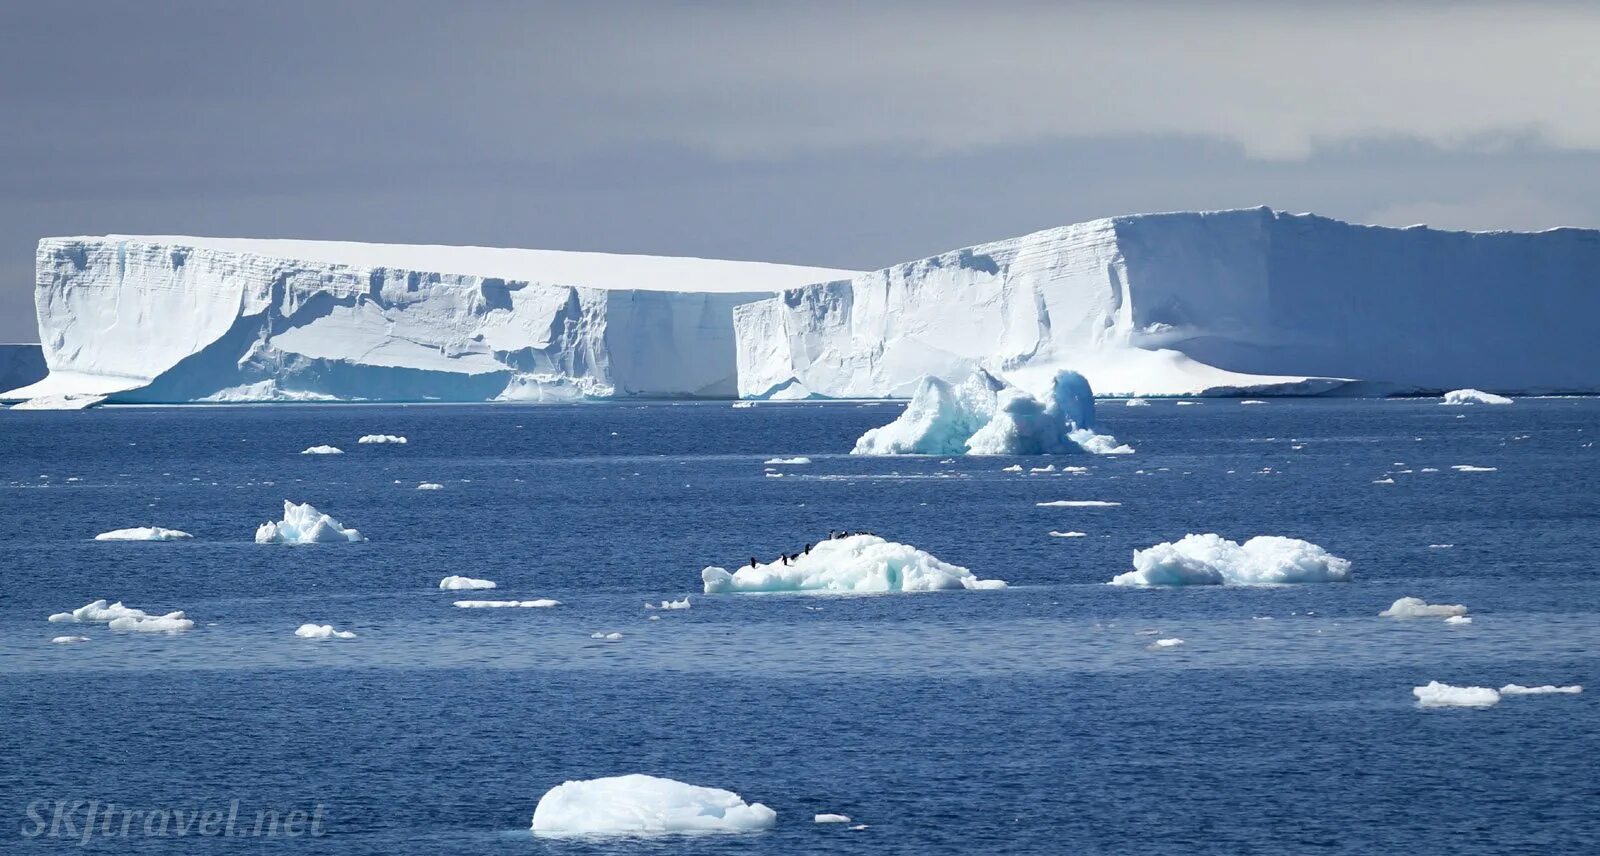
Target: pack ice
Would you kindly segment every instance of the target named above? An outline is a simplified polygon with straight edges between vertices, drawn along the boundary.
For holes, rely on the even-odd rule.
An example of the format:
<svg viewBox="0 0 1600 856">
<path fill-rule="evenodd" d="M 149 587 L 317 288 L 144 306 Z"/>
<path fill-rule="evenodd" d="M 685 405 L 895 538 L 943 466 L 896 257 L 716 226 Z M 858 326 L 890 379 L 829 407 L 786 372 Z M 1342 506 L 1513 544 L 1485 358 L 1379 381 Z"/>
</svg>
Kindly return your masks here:
<svg viewBox="0 0 1600 856">
<path fill-rule="evenodd" d="M 720 567 L 706 567 L 701 573 L 705 593 L 748 592 L 802 592 L 869 593 L 999 589 L 1007 585 L 1001 580 L 982 580 L 967 568 L 947 563 L 920 549 L 873 535 L 857 535 L 823 541 L 788 563 L 781 560 L 742 567 L 731 573 Z"/>
<path fill-rule="evenodd" d="M 640 774 L 564 782 L 543 794 L 534 811 L 531 829 L 538 834 L 562 836 L 631 836 L 679 833 L 738 832 L 769 829 L 775 825 L 776 812 L 761 803 L 747 803 L 736 793 L 722 789 L 692 785 L 671 779 Z"/>
<path fill-rule="evenodd" d="M 733 397 L 736 390 L 732 307 L 790 287 L 852 275 L 851 271 L 750 262 L 515 249 L 188 237 L 115 236 L 44 238 L 36 251 L 35 301 L 47 378 L 21 386 L 28 373 L 0 388 L 5 399 L 81 400 L 105 395 L 113 402 L 328 400 L 570 400 L 586 396 L 637 395 Z"/>
<path fill-rule="evenodd" d="M 1260 209 L 1135 215 L 1086 222 L 960 249 L 849 278 L 808 285 L 735 308 L 739 388 L 743 397 L 906 397 L 914 393 L 922 376 L 961 377 L 981 366 L 1024 388 L 1066 366 L 1088 376 L 1100 394 L 1121 395 L 1437 391 L 1474 387 L 1501 392 L 1600 389 L 1600 232 L 1565 228 L 1535 233 L 1476 233 L 1354 225 L 1318 216 Z"/>
</svg>

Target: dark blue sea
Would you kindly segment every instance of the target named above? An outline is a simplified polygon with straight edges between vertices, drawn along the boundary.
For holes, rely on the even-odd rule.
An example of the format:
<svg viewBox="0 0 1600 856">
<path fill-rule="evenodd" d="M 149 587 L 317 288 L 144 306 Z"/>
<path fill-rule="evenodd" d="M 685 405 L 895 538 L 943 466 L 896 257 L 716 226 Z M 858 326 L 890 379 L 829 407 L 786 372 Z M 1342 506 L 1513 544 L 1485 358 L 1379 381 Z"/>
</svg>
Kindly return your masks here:
<svg viewBox="0 0 1600 856">
<path fill-rule="evenodd" d="M 860 433 L 895 416 L 898 405 L 255 406 L 0 413 L 0 852 L 439 854 L 729 853 L 1041 854 L 1568 853 L 1600 851 L 1600 418 L 1600 400 L 1555 398 L 1450 408 L 1431 400 L 1208 400 L 1196 406 L 1100 404 L 1100 423 L 1137 454 L 1054 460 L 1089 467 L 1086 474 L 1001 472 L 1012 458 L 853 458 L 844 454 Z M 797 550 L 833 529 L 868 529 L 1011 584 L 1010 590 L 849 597 L 701 595 L 699 570 Z M 728 789 L 778 811 L 770 833 L 597 842 L 534 838 L 527 830 L 538 797 L 561 781 L 636 772 Z M 1353 582 L 1263 588 L 1130 589 L 1106 585 L 1137 549 L 1207 531 L 1238 540 L 1265 533 L 1304 538 L 1354 562 Z M 81 821 L 90 803 L 131 812 L 236 812 L 233 836 L 90 830 Z M 311 503 L 369 537 L 365 544 L 255 545 L 255 527 L 280 516 L 283 499 Z M 187 634 L 139 634 L 45 621 L 100 597 L 196 620 Z M 1457 685 L 1585 684 L 1583 694 L 1509 697 L 1490 709 L 1420 709 L 1410 690 L 1434 679 Z M 1471 625 L 1377 617 L 1398 596 L 1469 606 Z M 187 543 L 94 542 L 105 530 L 153 524 L 194 533 Z M 251 835 L 262 812 L 316 815 L 316 834 Z M 454 609 L 460 597 L 559 599 L 554 609 Z M 359 638 L 317 642 L 293 635 L 302 622 L 331 623 Z M 493 593 L 440 592 L 450 573 L 498 580 Z M 1116 508 L 1037 508 L 1051 500 L 1115 500 Z M 813 460 L 770 476 L 765 459 L 796 454 Z M 369 432 L 406 435 L 407 445 L 357 445 Z M 844 813 L 864 828 L 811 823 L 817 812 Z M 690 610 L 646 611 L 643 604 L 688 596 Z M 316 443 L 343 447 L 343 456 L 301 456 Z M 66 632 L 90 636 L 85 644 L 51 644 Z M 1165 636 L 1186 644 L 1150 651 Z"/>
</svg>

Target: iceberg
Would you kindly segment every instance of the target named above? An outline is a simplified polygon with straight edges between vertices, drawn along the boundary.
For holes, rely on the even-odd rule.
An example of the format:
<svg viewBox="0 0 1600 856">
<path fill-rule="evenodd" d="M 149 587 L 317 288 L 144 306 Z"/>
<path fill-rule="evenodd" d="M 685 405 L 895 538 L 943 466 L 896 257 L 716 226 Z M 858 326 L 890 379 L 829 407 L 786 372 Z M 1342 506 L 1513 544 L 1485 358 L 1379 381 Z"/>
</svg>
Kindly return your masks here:
<svg viewBox="0 0 1600 856">
<path fill-rule="evenodd" d="M 351 639 L 356 638 L 356 633 L 349 631 L 341 631 L 336 629 L 331 625 L 320 625 L 312 623 L 305 623 L 298 627 L 295 632 L 296 637 L 316 640 L 329 639 Z"/>
<path fill-rule="evenodd" d="M 403 436 L 384 434 L 370 434 L 362 436 L 358 440 L 358 444 L 405 444 L 409 441 Z"/>
<path fill-rule="evenodd" d="M 775 825 L 776 812 L 761 803 L 746 803 L 738 794 L 721 789 L 691 785 L 671 779 L 640 774 L 564 782 L 545 793 L 536 805 L 531 828 L 535 834 L 562 836 L 643 836 L 680 833 L 742 832 L 770 829 Z"/>
<path fill-rule="evenodd" d="M 1215 534 L 1189 534 L 1179 541 L 1163 543 L 1147 549 L 1133 551 L 1134 570 L 1118 575 L 1111 580 L 1112 585 L 1127 586 L 1234 585 L 1267 585 L 1320 582 L 1344 582 L 1350 579 L 1351 561 L 1330 554 L 1319 546 L 1303 540 L 1277 536 L 1255 536 L 1241 545 Z"/>
<path fill-rule="evenodd" d="M 178 530 L 159 527 L 136 527 L 109 531 L 96 535 L 94 540 L 101 541 L 167 541 L 191 539 L 193 536 L 189 533 Z"/>
<path fill-rule="evenodd" d="M 979 368 L 958 385 L 933 376 L 923 377 L 906 409 L 891 423 L 868 431 L 857 440 L 852 455 L 1032 455 L 1089 452 L 1097 454 L 1127 454 L 1134 450 L 1093 431 L 1094 399 L 1087 379 L 1074 371 L 1062 370 L 1053 375 L 1048 405 Z"/>
<path fill-rule="evenodd" d="M 479 579 L 457 575 L 449 575 L 440 580 L 438 588 L 442 590 L 478 590 L 493 589 L 497 587 L 496 582 L 485 579 Z"/>
<path fill-rule="evenodd" d="M 1390 607 L 1379 613 L 1380 617 L 1386 617 L 1400 619 L 1423 618 L 1445 618 L 1465 616 L 1469 609 L 1463 605 L 1428 604 L 1424 599 L 1413 597 L 1403 597 L 1396 600 Z"/>
<path fill-rule="evenodd" d="M 296 504 L 285 499 L 283 520 L 264 523 L 256 531 L 255 540 L 257 544 L 280 543 L 293 544 L 335 542 L 357 542 L 365 540 L 356 529 L 343 527 L 338 521 L 319 511 L 308 503 Z"/>
<path fill-rule="evenodd" d="M 1555 694 L 1580 694 L 1583 689 L 1581 685 L 1559 686 L 1552 685 L 1532 686 L 1525 686 L 1514 684 L 1508 684 L 1499 689 L 1500 695 L 1532 695 Z"/>
<path fill-rule="evenodd" d="M 343 450 L 330 445 L 315 445 L 304 450 L 299 454 L 306 455 L 337 455 L 344 454 Z"/>
<path fill-rule="evenodd" d="M 1465 388 L 1447 392 L 1442 396 L 1441 405 L 1472 405 L 1477 404 L 1506 405 L 1514 403 L 1512 398 L 1469 388 Z"/>
<path fill-rule="evenodd" d="M 752 592 L 813 592 L 852 593 L 918 592 L 940 590 L 983 590 L 1005 588 L 1004 581 L 979 579 L 970 569 L 947 563 L 915 547 L 870 535 L 856 535 L 823 541 L 790 562 L 779 561 L 742 567 L 732 574 L 720 567 L 706 567 L 701 574 L 705 593 Z"/>
<path fill-rule="evenodd" d="M 1498 704 L 1501 699 L 1500 693 L 1493 688 L 1477 687 L 1458 687 L 1432 680 L 1427 686 L 1415 687 L 1412 692 L 1421 707 L 1488 707 Z"/>
<path fill-rule="evenodd" d="M 452 605 L 459 608 L 548 608 L 560 605 L 560 601 L 552 599 L 536 599 L 523 601 L 509 600 L 457 600 Z"/>
</svg>

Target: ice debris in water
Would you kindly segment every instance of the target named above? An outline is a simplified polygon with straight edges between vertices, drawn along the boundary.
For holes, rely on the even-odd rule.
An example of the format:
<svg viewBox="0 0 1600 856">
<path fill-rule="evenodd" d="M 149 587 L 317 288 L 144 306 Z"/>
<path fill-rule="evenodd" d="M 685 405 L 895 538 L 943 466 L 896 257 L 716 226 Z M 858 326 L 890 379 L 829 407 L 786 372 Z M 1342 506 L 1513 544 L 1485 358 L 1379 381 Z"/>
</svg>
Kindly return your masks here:
<svg viewBox="0 0 1600 856">
<path fill-rule="evenodd" d="M 188 539 L 194 537 L 189 533 L 178 530 L 159 527 L 134 527 L 101 533 L 95 536 L 94 540 L 101 541 L 168 541 Z"/>
<path fill-rule="evenodd" d="M 1489 707 L 1498 703 L 1501 699 L 1500 693 L 1493 688 L 1479 687 L 1458 687 L 1436 681 L 1432 681 L 1425 686 L 1413 688 L 1413 693 L 1421 707 Z"/>
<path fill-rule="evenodd" d="M 537 599 L 524 601 L 508 600 L 462 600 L 454 601 L 453 605 L 458 608 L 547 608 L 560 605 L 560 601 L 552 599 Z"/>
<path fill-rule="evenodd" d="M 1021 465 L 1013 464 L 1002 469 L 1002 472 L 1015 473 L 1023 472 L 1023 468 Z"/>
<path fill-rule="evenodd" d="M 1099 454 L 1125 454 L 1134 451 L 1130 447 L 1117 444 L 1114 438 L 1093 432 L 1094 400 L 1088 381 L 1075 371 L 1060 371 L 1054 378 L 1047 404 L 979 369 L 957 386 L 937 377 L 924 375 L 906 408 L 894 422 L 865 432 L 852 449 L 852 455 L 890 455 L 913 454 L 936 455 L 1028 455 L 1088 452 Z"/>
<path fill-rule="evenodd" d="M 1478 404 L 1507 405 L 1513 403 L 1513 399 L 1507 397 L 1470 388 L 1447 391 L 1442 398 L 1440 403 L 1444 405 L 1469 405 Z"/>
<path fill-rule="evenodd" d="M 416 490 L 439 490 L 443 489 L 443 485 L 438 483 L 426 482 L 422 482 L 417 485 Z"/>
<path fill-rule="evenodd" d="M 1453 465 L 1450 469 L 1464 473 L 1473 473 L 1494 472 L 1498 471 L 1496 467 L 1488 467 L 1472 465 Z"/>
<path fill-rule="evenodd" d="M 1466 615 L 1469 610 L 1463 605 L 1428 604 L 1424 599 L 1413 597 L 1403 597 L 1398 599 L 1387 609 L 1379 613 L 1380 617 L 1401 619 L 1453 617 Z"/>
<path fill-rule="evenodd" d="M 498 585 L 493 581 L 457 575 L 450 575 L 440 580 L 438 588 L 444 590 L 470 590 L 493 589 Z"/>
<path fill-rule="evenodd" d="M 617 641 L 623 639 L 623 634 L 619 632 L 595 632 L 591 634 L 591 638 L 606 641 Z"/>
<path fill-rule="evenodd" d="M 1468 625 L 1474 621 L 1470 616 L 1458 615 L 1453 615 L 1444 619 L 1444 623 L 1448 625 Z"/>
<path fill-rule="evenodd" d="M 120 601 L 108 605 L 107 600 L 99 599 L 70 612 L 51 614 L 47 620 L 53 623 L 105 623 L 110 630 L 138 632 L 182 632 L 193 628 L 194 622 L 186 617 L 184 612 L 176 611 L 161 615 L 152 615 L 138 609 L 127 607 Z"/>
<path fill-rule="evenodd" d="M 824 540 L 793 559 L 741 567 L 732 574 L 720 567 L 706 567 L 701 574 L 706 593 L 745 592 L 808 592 L 865 593 L 1000 589 L 1007 585 L 1001 580 L 981 580 L 967 568 L 947 563 L 915 547 L 866 534 Z"/>
<path fill-rule="evenodd" d="M 1553 685 L 1531 686 L 1525 686 L 1514 684 L 1508 684 L 1499 689 L 1500 695 L 1531 695 L 1554 694 L 1580 694 L 1583 690 L 1582 685 L 1558 686 Z"/>
<path fill-rule="evenodd" d="M 1130 398 L 1125 402 L 1125 406 L 1131 407 L 1144 406 L 1149 406 L 1149 401 L 1141 398 Z"/>
<path fill-rule="evenodd" d="M 531 824 L 533 833 L 549 835 L 642 836 L 678 833 L 739 832 L 769 829 L 775 825 L 776 812 L 761 803 L 746 803 L 738 794 L 721 789 L 691 785 L 676 780 L 640 774 L 566 782 L 545 793 L 536 806 Z"/>
<path fill-rule="evenodd" d="M 256 532 L 255 541 L 260 544 L 281 543 L 358 542 L 365 540 L 356 529 L 343 527 L 338 521 L 319 511 L 308 503 L 297 504 L 285 499 L 283 520 L 276 522 L 268 522 L 261 525 Z"/>
<path fill-rule="evenodd" d="M 407 444 L 408 440 L 405 436 L 386 434 L 368 434 L 359 438 L 358 444 Z"/>
<path fill-rule="evenodd" d="M 357 637 L 354 632 L 337 630 L 331 625 L 320 625 L 313 623 L 304 623 L 294 632 L 297 637 L 309 639 L 351 639 Z"/>
<path fill-rule="evenodd" d="M 1086 532 L 1070 531 L 1064 532 L 1052 530 L 1048 534 L 1053 537 L 1068 538 L 1086 537 Z"/>
<path fill-rule="evenodd" d="M 663 600 L 659 602 L 659 605 L 645 604 L 644 608 L 648 610 L 683 610 L 691 608 L 690 598 L 686 596 L 679 600 Z"/>
<path fill-rule="evenodd" d="M 89 641 L 89 637 L 78 635 L 64 635 L 53 637 L 50 641 L 54 644 L 71 644 Z"/>
<path fill-rule="evenodd" d="M 1330 554 L 1318 545 L 1303 540 L 1278 536 L 1256 536 L 1242 545 L 1212 533 L 1187 535 L 1181 540 L 1134 551 L 1133 560 L 1135 570 L 1117 575 L 1110 584 L 1124 586 L 1232 585 L 1262 585 L 1322 582 L 1344 582 L 1350 579 L 1351 561 Z"/>
<path fill-rule="evenodd" d="M 1156 640 L 1147 647 L 1151 650 L 1161 650 L 1173 648 L 1184 645 L 1185 641 L 1180 638 L 1165 638 Z"/>
<path fill-rule="evenodd" d="M 1058 500 L 1054 501 L 1040 502 L 1035 503 L 1036 506 L 1045 508 L 1056 507 L 1087 508 L 1106 507 L 1119 507 L 1123 503 L 1116 501 L 1090 500 Z"/>
<path fill-rule="evenodd" d="M 810 458 L 802 456 L 795 456 L 786 458 L 780 457 L 768 459 L 763 463 L 767 465 L 803 465 L 812 463 Z"/>
<path fill-rule="evenodd" d="M 851 817 L 842 814 L 830 813 L 819 813 L 814 816 L 814 823 L 822 824 L 837 823 L 847 823 L 851 822 Z"/>
<path fill-rule="evenodd" d="M 306 455 L 331 455 L 344 454 L 343 450 L 330 445 L 315 445 L 304 450 L 299 454 Z"/>
</svg>

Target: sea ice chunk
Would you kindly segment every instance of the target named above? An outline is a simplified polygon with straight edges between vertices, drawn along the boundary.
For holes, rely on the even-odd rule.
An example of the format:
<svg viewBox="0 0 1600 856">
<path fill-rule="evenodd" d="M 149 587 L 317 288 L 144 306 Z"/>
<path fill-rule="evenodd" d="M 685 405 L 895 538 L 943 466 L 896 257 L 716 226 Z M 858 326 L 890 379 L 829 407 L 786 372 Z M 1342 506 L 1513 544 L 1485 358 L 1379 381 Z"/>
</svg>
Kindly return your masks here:
<svg viewBox="0 0 1600 856">
<path fill-rule="evenodd" d="M 330 445 L 315 445 L 304 450 L 299 454 L 306 455 L 333 455 L 344 454 L 343 450 Z"/>
<path fill-rule="evenodd" d="M 1458 687 L 1432 680 L 1428 685 L 1414 688 L 1413 693 L 1421 707 L 1491 707 L 1501 700 L 1500 693 L 1491 688 L 1481 687 Z"/>
<path fill-rule="evenodd" d="M 645 604 L 644 608 L 648 610 L 683 610 L 691 608 L 690 598 L 686 596 L 679 600 L 664 600 L 660 601 L 659 605 Z"/>
<path fill-rule="evenodd" d="M 705 593 L 746 592 L 851 592 L 862 593 L 992 589 L 1006 587 L 1002 580 L 981 580 L 968 569 L 941 561 L 930 554 L 906 544 L 890 541 L 874 535 L 856 535 L 847 537 L 825 540 L 787 565 L 780 561 L 743 567 L 732 573 L 718 567 L 708 567 L 701 573 Z"/>
<path fill-rule="evenodd" d="M 1448 625 L 1454 625 L 1458 626 L 1471 624 L 1473 620 L 1470 616 L 1458 615 L 1453 615 L 1444 619 L 1444 623 Z"/>
<path fill-rule="evenodd" d="M 1507 405 L 1513 403 L 1513 399 L 1507 397 L 1470 388 L 1447 391 L 1442 398 L 1440 403 L 1444 405 L 1469 405 L 1478 404 Z"/>
<path fill-rule="evenodd" d="M 356 529 L 343 527 L 338 521 L 319 511 L 308 503 L 297 504 L 285 499 L 283 520 L 276 522 L 268 522 L 261 525 L 256 532 L 255 541 L 260 544 L 280 543 L 360 542 L 365 540 Z"/>
<path fill-rule="evenodd" d="M 537 599 L 524 601 L 508 600 L 458 600 L 453 603 L 454 607 L 463 608 L 547 608 L 560 605 L 560 601 L 552 599 Z"/>
<path fill-rule="evenodd" d="M 1083 451 L 1103 455 L 1133 453 L 1132 447 L 1117 444 L 1114 438 L 1094 432 L 1094 399 L 1089 383 L 1080 373 L 1064 369 L 1054 376 L 1049 404 L 1042 403 L 1022 390 L 1008 387 L 997 392 L 993 417 L 965 442 L 970 455 L 1024 455 L 1069 453 Z"/>
<path fill-rule="evenodd" d="M 386 434 L 369 434 L 363 436 L 358 439 L 358 444 L 406 444 L 408 441 L 405 436 Z"/>
<path fill-rule="evenodd" d="M 1185 640 L 1178 638 L 1164 638 L 1162 639 L 1157 639 L 1147 647 L 1151 650 L 1161 650 L 1174 648 L 1185 644 Z"/>
<path fill-rule="evenodd" d="M 1053 537 L 1068 538 L 1086 537 L 1086 533 L 1075 531 L 1067 531 L 1065 532 L 1052 530 L 1048 534 Z"/>
<path fill-rule="evenodd" d="M 1227 585 L 1264 585 L 1321 582 L 1345 582 L 1350 578 L 1351 561 L 1332 555 L 1319 546 L 1303 540 L 1278 536 L 1255 536 L 1241 545 L 1213 533 L 1187 535 L 1176 543 L 1169 542 L 1133 552 L 1135 570 L 1117 575 L 1110 584 L 1125 586 Z"/>
<path fill-rule="evenodd" d="M 1120 507 L 1122 503 L 1117 501 L 1091 500 L 1055 500 L 1057 501 L 1035 502 L 1036 507 L 1049 508 L 1055 507 L 1070 508 L 1087 508 Z"/>
<path fill-rule="evenodd" d="M 78 635 L 64 635 L 53 637 L 50 641 L 55 644 L 71 644 L 89 641 L 89 637 Z"/>
<path fill-rule="evenodd" d="M 1500 695 L 1529 695 L 1552 694 L 1580 694 L 1583 689 L 1581 685 L 1559 686 L 1552 685 L 1532 686 L 1525 686 L 1514 684 L 1508 684 L 1499 689 Z"/>
<path fill-rule="evenodd" d="M 1496 467 L 1487 467 L 1472 465 L 1454 465 L 1450 468 L 1458 472 L 1469 473 L 1494 472 L 1498 471 Z"/>
<path fill-rule="evenodd" d="M 178 530 L 159 527 L 136 527 L 110 531 L 96 535 L 94 540 L 101 541 L 167 541 L 189 539 L 193 537 L 190 533 Z"/>
<path fill-rule="evenodd" d="M 320 625 L 313 623 L 304 623 L 294 632 L 297 637 L 309 639 L 351 639 L 357 637 L 354 632 L 337 630 L 331 625 Z"/>
<path fill-rule="evenodd" d="M 108 605 L 107 600 L 99 599 L 70 612 L 51 614 L 47 620 L 53 623 L 105 623 L 111 630 L 145 632 L 179 632 L 192 629 L 194 622 L 186 618 L 184 612 L 176 611 L 160 616 L 151 615 L 142 610 L 127 607 L 120 601 Z"/>
<path fill-rule="evenodd" d="M 595 632 L 591 634 L 591 638 L 606 641 L 617 641 L 623 639 L 623 634 L 619 632 Z"/>
<path fill-rule="evenodd" d="M 814 823 L 822 824 L 835 823 L 847 823 L 851 822 L 851 817 L 842 814 L 830 813 L 819 813 L 814 816 Z"/>
<path fill-rule="evenodd" d="M 1006 385 L 980 368 L 958 386 L 938 377 L 924 376 L 904 411 L 892 423 L 869 430 L 858 439 L 851 453 L 857 455 L 899 455 L 906 454 L 947 455 L 962 454 L 967 451 L 966 441 L 992 418 L 996 403 L 996 395 Z"/>
<path fill-rule="evenodd" d="M 443 590 L 471 590 L 494 589 L 498 585 L 493 581 L 457 575 L 445 576 L 439 583 L 438 587 Z"/>
<path fill-rule="evenodd" d="M 1466 615 L 1469 609 L 1463 605 L 1428 604 L 1424 599 L 1413 597 L 1403 597 L 1398 599 L 1387 609 L 1379 613 L 1380 617 L 1386 617 L 1400 619 L 1453 617 Z"/>
<path fill-rule="evenodd" d="M 107 622 L 107 628 L 114 631 L 176 633 L 191 630 L 194 626 L 194 622 L 186 617 L 183 611 L 175 611 L 164 615 L 159 616 L 145 615 L 122 615 Z"/>
<path fill-rule="evenodd" d="M 763 462 L 767 465 L 805 465 L 813 462 L 810 458 L 803 456 L 796 456 L 787 458 L 781 457 L 771 458 Z"/>
<path fill-rule="evenodd" d="M 1148 400 L 1140 398 L 1131 398 L 1126 400 L 1125 405 L 1129 407 L 1148 406 L 1151 404 Z"/>
<path fill-rule="evenodd" d="M 424 482 L 417 485 L 416 490 L 439 490 L 443 489 L 443 485 L 438 483 Z"/>
<path fill-rule="evenodd" d="M 738 794 L 721 789 L 691 785 L 676 780 L 640 774 L 566 782 L 551 789 L 539 801 L 532 819 L 532 832 L 550 835 L 648 835 L 707 832 L 737 832 L 770 829 L 776 822 L 776 812 L 761 803 L 746 803 Z"/>
</svg>

